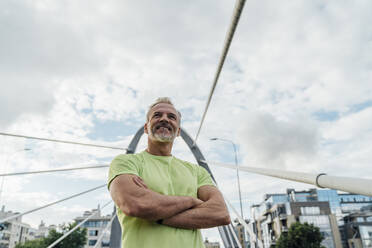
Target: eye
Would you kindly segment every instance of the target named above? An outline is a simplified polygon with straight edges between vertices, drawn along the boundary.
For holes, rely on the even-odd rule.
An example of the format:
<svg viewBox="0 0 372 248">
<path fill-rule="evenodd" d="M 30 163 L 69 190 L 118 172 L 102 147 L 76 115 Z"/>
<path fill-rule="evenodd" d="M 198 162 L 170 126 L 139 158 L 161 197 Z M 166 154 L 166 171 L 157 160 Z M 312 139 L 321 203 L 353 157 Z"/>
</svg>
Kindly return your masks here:
<svg viewBox="0 0 372 248">
<path fill-rule="evenodd" d="M 168 118 L 173 119 L 171 120 L 176 120 L 176 116 L 174 114 L 170 114 L 169 116 L 168 114 Z"/>
</svg>

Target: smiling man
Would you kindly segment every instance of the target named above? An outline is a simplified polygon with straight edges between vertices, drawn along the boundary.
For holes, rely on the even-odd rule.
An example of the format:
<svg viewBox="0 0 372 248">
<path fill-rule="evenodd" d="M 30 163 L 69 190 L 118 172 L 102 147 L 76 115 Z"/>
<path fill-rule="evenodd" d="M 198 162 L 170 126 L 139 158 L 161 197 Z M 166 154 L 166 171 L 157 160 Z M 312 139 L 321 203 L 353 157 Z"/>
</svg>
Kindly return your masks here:
<svg viewBox="0 0 372 248">
<path fill-rule="evenodd" d="M 129 248 L 151 248 L 155 247 L 170 248 L 199 248 L 204 247 L 201 234 L 199 229 L 230 224 L 229 214 L 221 194 L 215 186 L 208 172 L 200 166 L 184 161 L 172 156 L 172 148 L 174 140 L 180 133 L 181 114 L 176 110 L 169 98 L 157 98 L 155 103 L 151 105 L 147 114 L 147 120 L 143 129 L 148 135 L 148 146 L 146 150 L 137 154 L 118 155 L 112 162 L 110 166 L 108 185 L 111 195 L 117 207 L 117 215 L 122 228 L 122 247 Z"/>
</svg>

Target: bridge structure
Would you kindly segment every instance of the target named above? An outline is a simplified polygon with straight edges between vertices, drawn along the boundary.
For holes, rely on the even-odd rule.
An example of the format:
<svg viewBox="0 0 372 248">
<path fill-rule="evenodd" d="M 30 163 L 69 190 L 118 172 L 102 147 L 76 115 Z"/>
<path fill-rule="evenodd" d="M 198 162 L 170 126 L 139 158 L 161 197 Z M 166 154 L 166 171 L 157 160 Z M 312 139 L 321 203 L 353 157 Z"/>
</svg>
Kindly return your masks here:
<svg viewBox="0 0 372 248">
<path fill-rule="evenodd" d="M 354 178 L 339 176 L 333 176 L 320 172 L 315 174 L 274 169 L 260 168 L 244 166 L 239 166 L 240 170 L 248 172 L 276 178 L 299 182 L 310 184 L 320 188 L 328 188 L 363 195 L 372 196 L 372 180 L 368 179 Z M 213 82 L 195 139 L 192 139 L 190 135 L 181 127 L 181 136 L 194 156 L 199 166 L 203 167 L 207 170 L 218 185 L 210 169 L 208 164 L 212 164 L 233 169 L 237 169 L 236 165 L 227 164 L 215 162 L 209 162 L 206 160 L 197 144 L 197 140 L 202 129 L 203 124 L 226 57 L 241 15 L 246 0 L 237 0 L 235 6 L 230 26 L 226 35 L 225 41 Z M 0 132 L 0 136 L 38 140 L 46 142 L 53 142 L 92 147 L 98 147 L 104 149 L 113 149 L 122 151 L 128 154 L 135 153 L 139 141 L 144 132 L 143 127 L 140 127 L 127 148 L 108 146 L 63 140 L 38 137 L 9 133 Z M 2 223 L 24 216 L 60 203 L 94 191 L 107 186 L 107 184 L 103 184 L 95 187 L 66 197 L 61 199 L 35 208 L 30 210 L 0 219 L 0 229 Z M 45 173 L 54 173 L 64 171 L 84 170 L 110 167 L 106 164 L 101 164 L 92 166 L 64 168 L 48 170 L 15 172 L 11 173 L 1 173 L 0 177 L 18 176 Z M 218 227 L 219 232 L 225 248 L 241 248 L 232 224 L 224 226 Z M 110 242 L 110 247 L 115 248 L 121 247 L 121 229 L 114 209 L 112 217 L 105 230 L 111 227 Z M 231 211 L 235 213 L 240 224 L 244 226 L 246 232 L 250 238 L 257 241 L 258 247 L 263 247 L 262 242 L 257 237 L 231 203 L 224 197 L 225 200 Z M 46 248 L 56 247 L 56 245 L 82 225 L 97 214 L 97 212 L 93 212 L 72 229 Z M 104 208 L 112 203 L 111 199 L 101 207 Z M 95 248 L 98 248 L 100 242 L 96 242 Z M 98 239 L 102 240 L 104 231 Z"/>
</svg>

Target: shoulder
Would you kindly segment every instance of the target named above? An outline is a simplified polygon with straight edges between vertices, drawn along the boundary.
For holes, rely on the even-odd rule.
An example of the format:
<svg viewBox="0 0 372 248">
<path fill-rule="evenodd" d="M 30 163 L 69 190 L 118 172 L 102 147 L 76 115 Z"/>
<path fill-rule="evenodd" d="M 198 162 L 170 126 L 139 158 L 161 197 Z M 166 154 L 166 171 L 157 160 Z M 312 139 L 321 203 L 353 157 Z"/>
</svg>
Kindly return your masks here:
<svg viewBox="0 0 372 248">
<path fill-rule="evenodd" d="M 122 154 L 118 155 L 112 160 L 112 164 L 114 163 L 131 162 L 139 162 L 143 160 L 143 156 L 142 153 L 138 153 L 136 154 Z"/>
</svg>

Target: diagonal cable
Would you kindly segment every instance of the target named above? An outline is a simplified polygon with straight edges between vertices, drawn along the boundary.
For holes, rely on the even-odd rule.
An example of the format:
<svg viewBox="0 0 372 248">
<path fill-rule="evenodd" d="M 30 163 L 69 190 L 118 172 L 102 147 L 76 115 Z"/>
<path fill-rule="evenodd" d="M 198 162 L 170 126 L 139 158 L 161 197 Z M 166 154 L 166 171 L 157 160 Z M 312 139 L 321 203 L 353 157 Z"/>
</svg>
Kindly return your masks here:
<svg viewBox="0 0 372 248">
<path fill-rule="evenodd" d="M 105 233 L 112 224 L 112 223 L 114 220 L 116 216 L 116 212 L 112 217 L 110 221 L 102 232 L 98 239 L 97 240 L 97 241 L 94 247 L 92 248 L 98 248 L 98 247 L 102 240 Z"/>
<path fill-rule="evenodd" d="M 249 234 L 250 238 L 252 238 L 257 241 L 259 248 L 263 248 L 263 245 L 261 240 L 257 239 L 257 238 L 252 229 L 247 224 L 239 214 L 235 208 L 233 206 L 228 200 L 226 196 L 224 195 L 223 195 L 225 200 L 228 204 L 229 206 L 233 211 L 237 217 L 240 224 L 241 224 L 245 227 Z"/>
<path fill-rule="evenodd" d="M 31 136 L 22 135 L 7 133 L 0 132 L 0 135 L 5 136 L 15 137 L 22 138 L 39 140 L 60 143 L 72 144 L 85 146 L 96 147 L 111 149 L 122 150 L 126 151 L 128 149 L 126 148 L 115 147 L 109 146 L 99 145 L 93 144 L 76 142 L 63 140 L 53 139 L 43 138 Z"/>
<path fill-rule="evenodd" d="M 101 168 L 105 168 L 110 166 L 108 165 L 97 165 L 95 166 L 78 167 L 72 168 L 66 168 L 58 169 L 44 170 L 36 171 L 20 172 L 8 173 L 0 174 L 0 177 L 9 176 L 22 175 L 37 174 L 44 173 L 57 172 L 66 171 L 79 170 L 88 169 Z"/>
<path fill-rule="evenodd" d="M 58 239 L 55 241 L 50 245 L 46 248 L 51 248 L 58 244 L 60 242 L 64 239 L 81 226 L 87 221 L 96 215 L 97 215 L 98 211 L 97 209 L 97 211 L 93 211 L 93 213 L 86 218 L 81 222 L 78 224 L 73 228 Z M 102 210 L 104 208 L 112 202 L 112 200 L 111 200 L 101 207 Z"/>
<path fill-rule="evenodd" d="M 203 114 L 197 134 L 195 138 L 194 143 L 195 144 L 197 140 L 199 135 L 209 106 L 216 86 L 223 66 L 228 52 L 235 32 L 237 26 L 245 3 L 245 0 L 237 0 L 235 6 L 231 23 L 228 32 L 226 36 L 222 53 L 213 82 L 208 98 L 206 106 Z"/>
<path fill-rule="evenodd" d="M 98 186 L 88 190 L 73 195 L 62 199 L 45 205 L 28 211 L 10 216 L 0 220 L 0 223 L 4 223 L 5 222 L 19 217 L 45 208 L 56 204 L 62 202 L 76 197 L 90 192 L 106 186 L 108 184 L 105 184 Z"/>
<path fill-rule="evenodd" d="M 242 248 L 241 243 L 240 245 L 239 239 L 238 239 L 233 226 L 231 223 L 229 226 L 228 224 L 228 227 L 230 230 L 236 243 L 238 247 L 238 248 Z"/>
</svg>

